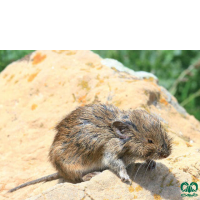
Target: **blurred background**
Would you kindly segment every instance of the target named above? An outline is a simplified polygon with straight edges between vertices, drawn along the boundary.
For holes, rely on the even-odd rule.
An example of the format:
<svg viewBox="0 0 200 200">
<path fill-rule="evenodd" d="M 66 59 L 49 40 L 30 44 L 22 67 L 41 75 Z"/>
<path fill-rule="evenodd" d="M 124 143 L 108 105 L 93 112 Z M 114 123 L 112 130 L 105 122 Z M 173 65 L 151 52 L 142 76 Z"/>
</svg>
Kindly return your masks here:
<svg viewBox="0 0 200 200">
<path fill-rule="evenodd" d="M 145 50 L 95 50 L 93 51 L 98 54 L 104 58 L 112 58 L 118 60 L 126 66 L 136 71 L 145 71 L 150 72 L 156 75 L 159 80 L 159 84 L 165 87 L 170 93 L 176 97 L 178 101 L 187 111 L 189 113 L 195 116 L 200 121 L 200 51 L 192 50 L 160 50 L 158 51 L 152 50 L 151 51 Z M 21 58 L 30 53 L 34 50 L 0 50 L 0 72 L 10 63 Z"/>
</svg>

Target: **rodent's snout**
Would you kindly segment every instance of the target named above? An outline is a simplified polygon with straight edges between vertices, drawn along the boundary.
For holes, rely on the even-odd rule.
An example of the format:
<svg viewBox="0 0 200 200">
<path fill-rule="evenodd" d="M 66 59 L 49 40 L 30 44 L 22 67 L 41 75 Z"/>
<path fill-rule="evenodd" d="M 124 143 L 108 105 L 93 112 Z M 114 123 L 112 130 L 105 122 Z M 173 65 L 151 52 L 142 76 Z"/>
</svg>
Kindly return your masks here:
<svg viewBox="0 0 200 200">
<path fill-rule="evenodd" d="M 169 156 L 166 154 L 161 154 L 162 159 L 163 158 L 167 158 Z"/>
<path fill-rule="evenodd" d="M 167 152 L 161 152 L 160 151 L 159 156 L 162 160 L 162 158 L 167 158 L 170 154 Z"/>
<path fill-rule="evenodd" d="M 158 152 L 159 157 L 160 159 L 167 158 L 171 153 L 171 140 L 167 141 L 167 139 L 162 145 Z"/>
</svg>

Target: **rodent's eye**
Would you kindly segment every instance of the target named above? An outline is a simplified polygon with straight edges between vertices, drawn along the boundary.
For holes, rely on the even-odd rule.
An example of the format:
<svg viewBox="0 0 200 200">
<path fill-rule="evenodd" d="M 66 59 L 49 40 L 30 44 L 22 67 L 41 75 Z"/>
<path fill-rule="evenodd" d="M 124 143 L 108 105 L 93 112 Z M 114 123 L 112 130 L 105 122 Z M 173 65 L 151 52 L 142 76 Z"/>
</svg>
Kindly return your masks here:
<svg viewBox="0 0 200 200">
<path fill-rule="evenodd" d="M 153 143 L 153 141 L 149 139 L 148 138 L 148 143 Z"/>
</svg>

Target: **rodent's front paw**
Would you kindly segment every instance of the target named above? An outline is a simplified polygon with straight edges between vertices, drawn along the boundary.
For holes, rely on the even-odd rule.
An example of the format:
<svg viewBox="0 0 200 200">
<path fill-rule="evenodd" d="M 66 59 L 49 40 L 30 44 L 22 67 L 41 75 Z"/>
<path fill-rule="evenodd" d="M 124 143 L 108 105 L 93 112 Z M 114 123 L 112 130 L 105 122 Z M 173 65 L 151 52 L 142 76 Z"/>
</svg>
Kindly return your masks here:
<svg viewBox="0 0 200 200">
<path fill-rule="evenodd" d="M 148 170 L 152 170 L 156 168 L 156 162 L 152 160 L 148 160 L 146 161 L 148 168 Z"/>
<path fill-rule="evenodd" d="M 121 170 L 119 174 L 122 181 L 131 185 L 132 183 L 132 182 L 128 174 L 126 173 L 128 172 L 122 171 Z"/>
</svg>

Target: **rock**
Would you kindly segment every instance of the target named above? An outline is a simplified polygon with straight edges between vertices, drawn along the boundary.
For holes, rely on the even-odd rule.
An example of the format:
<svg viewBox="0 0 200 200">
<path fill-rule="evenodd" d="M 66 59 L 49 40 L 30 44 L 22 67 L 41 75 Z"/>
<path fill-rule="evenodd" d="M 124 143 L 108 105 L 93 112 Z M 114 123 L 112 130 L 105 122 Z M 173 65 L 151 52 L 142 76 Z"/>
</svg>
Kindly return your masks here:
<svg viewBox="0 0 200 200">
<path fill-rule="evenodd" d="M 86 199 L 84 200 L 94 199 L 181 199 L 182 192 L 179 186 L 184 182 L 194 182 L 198 183 L 200 188 L 200 123 L 192 116 L 186 113 L 180 106 L 174 97 L 169 94 L 165 89 L 157 84 L 157 80 L 153 76 L 149 77 L 138 77 L 137 75 L 119 71 L 114 68 L 108 67 L 99 56 L 89 51 L 37 51 L 22 59 L 12 63 L 0 74 L 0 111 L 1 115 L 0 126 L 1 139 L 0 151 L 1 155 L 0 159 L 1 165 L 0 175 L 1 179 L 0 186 L 0 191 L 1 199 Z M 145 165 L 137 164 L 128 168 L 128 172 L 133 181 L 131 186 L 124 183 L 113 173 L 107 170 L 98 175 L 87 182 L 76 184 L 66 183 L 62 183 L 58 180 L 29 186 L 12 193 L 6 192 L 13 187 L 23 183 L 55 172 L 55 170 L 48 161 L 48 154 L 49 148 L 56 133 L 54 127 L 61 119 L 78 106 L 82 106 L 89 103 L 93 103 L 98 101 L 105 103 L 111 103 L 122 109 L 133 109 L 141 107 L 155 115 L 160 119 L 173 139 L 173 150 L 171 156 L 166 159 L 157 161 L 157 168 L 153 171 L 146 171 Z M 200 195 L 199 190 L 195 193 Z"/>
<path fill-rule="evenodd" d="M 152 78 L 157 81 L 159 79 L 156 76 L 151 73 L 146 72 L 142 71 L 136 72 L 133 70 L 128 68 L 118 61 L 114 59 L 106 58 L 104 59 L 103 60 L 102 58 L 101 63 L 104 65 L 113 69 L 115 69 L 121 72 L 125 72 L 134 76 L 140 79 L 145 79 L 145 78 L 147 79 Z"/>
<path fill-rule="evenodd" d="M 169 91 L 168 91 L 163 87 L 161 87 L 162 92 L 166 95 L 166 99 L 168 103 L 169 103 L 181 114 L 185 116 L 187 116 L 187 112 L 186 111 L 182 106 L 178 104 L 177 100 L 171 95 Z"/>
</svg>

